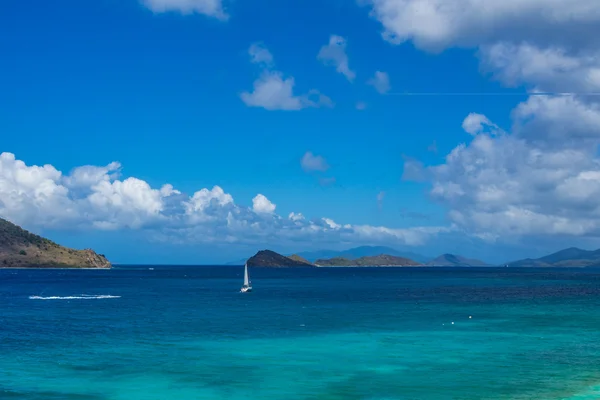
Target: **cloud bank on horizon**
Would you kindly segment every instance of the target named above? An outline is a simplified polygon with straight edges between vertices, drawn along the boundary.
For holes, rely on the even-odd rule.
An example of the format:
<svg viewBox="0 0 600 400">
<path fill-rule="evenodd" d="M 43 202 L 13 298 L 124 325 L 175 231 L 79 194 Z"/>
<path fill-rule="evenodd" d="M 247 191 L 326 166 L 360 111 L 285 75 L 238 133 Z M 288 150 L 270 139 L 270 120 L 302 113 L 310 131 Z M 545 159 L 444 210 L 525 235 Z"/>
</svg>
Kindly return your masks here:
<svg viewBox="0 0 600 400">
<path fill-rule="evenodd" d="M 189 196 L 177 190 L 170 183 L 155 189 L 143 180 L 133 177 L 120 179 L 120 163 L 113 162 L 105 166 L 82 166 L 74 168 L 69 174 L 64 174 L 51 165 L 31 166 L 16 158 L 13 153 L 0 153 L 0 214 L 13 222 L 30 227 L 60 229 L 86 229 L 109 230 L 129 229 L 149 231 L 155 239 L 183 243 L 239 243 L 246 244 L 261 243 L 268 239 L 279 243 L 309 241 L 358 243 L 365 242 L 395 242 L 410 246 L 423 244 L 429 237 L 452 230 L 446 227 L 417 227 L 405 229 L 392 229 L 379 226 L 339 224 L 328 218 L 307 219 L 300 213 L 291 213 L 286 217 L 275 214 L 276 205 L 263 194 L 258 194 L 253 198 L 251 208 L 236 204 L 232 196 L 216 185 L 211 189 L 203 188 Z"/>
</svg>

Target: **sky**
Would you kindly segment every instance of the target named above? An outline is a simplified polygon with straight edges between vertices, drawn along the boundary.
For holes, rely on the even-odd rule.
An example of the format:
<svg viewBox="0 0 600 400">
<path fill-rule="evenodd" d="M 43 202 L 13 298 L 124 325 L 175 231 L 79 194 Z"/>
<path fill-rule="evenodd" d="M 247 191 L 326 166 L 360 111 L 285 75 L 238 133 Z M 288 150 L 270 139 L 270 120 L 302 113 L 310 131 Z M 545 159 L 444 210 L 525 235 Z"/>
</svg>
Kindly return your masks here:
<svg viewBox="0 0 600 400">
<path fill-rule="evenodd" d="M 383 245 L 432 256 L 448 252 L 500 263 L 524 257 L 537 257 L 569 246 L 600 248 L 600 166 L 597 149 L 600 142 L 600 48 L 600 10 L 595 0 L 513 0 L 500 2 L 477 0 L 283 0 L 137 0 L 57 1 L 9 0 L 0 15 L 0 216 L 67 246 L 96 249 L 116 263 L 220 263 L 247 257 L 263 247 L 286 253 L 322 249 L 342 249 L 362 245 Z"/>
</svg>

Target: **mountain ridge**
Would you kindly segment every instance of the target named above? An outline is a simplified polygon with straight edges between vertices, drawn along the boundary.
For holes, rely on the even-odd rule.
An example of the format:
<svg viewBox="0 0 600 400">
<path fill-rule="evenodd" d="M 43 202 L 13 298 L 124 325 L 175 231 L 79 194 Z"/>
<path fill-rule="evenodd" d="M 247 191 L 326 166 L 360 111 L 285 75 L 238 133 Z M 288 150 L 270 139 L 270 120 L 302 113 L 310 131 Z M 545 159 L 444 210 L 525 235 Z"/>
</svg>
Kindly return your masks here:
<svg viewBox="0 0 600 400">
<path fill-rule="evenodd" d="M 529 258 L 519 260 L 506 263 L 509 267 L 585 267 L 600 266 L 600 249 L 594 250 L 585 250 L 575 247 L 570 247 L 545 256 L 533 259 Z"/>
<path fill-rule="evenodd" d="M 488 266 L 490 265 L 480 260 L 474 259 L 470 259 L 459 255 L 451 254 L 446 253 L 439 256 L 427 263 L 428 266 L 436 266 L 441 267 L 445 266 L 466 267 L 479 267 Z"/>
</svg>

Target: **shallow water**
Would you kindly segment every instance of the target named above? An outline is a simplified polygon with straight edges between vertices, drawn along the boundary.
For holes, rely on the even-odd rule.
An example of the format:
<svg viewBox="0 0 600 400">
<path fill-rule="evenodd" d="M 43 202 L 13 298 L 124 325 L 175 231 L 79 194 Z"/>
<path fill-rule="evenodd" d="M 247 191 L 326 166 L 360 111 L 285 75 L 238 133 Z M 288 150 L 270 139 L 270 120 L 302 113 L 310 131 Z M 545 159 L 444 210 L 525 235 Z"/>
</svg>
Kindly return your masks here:
<svg viewBox="0 0 600 400">
<path fill-rule="evenodd" d="M 240 267 L 154 267 L 154 271 L 142 267 L 107 270 L 0 270 L 0 399 L 136 400 L 141 399 L 366 399 L 598 399 L 600 393 L 600 294 L 600 270 L 577 269 L 545 270 L 420 268 L 347 268 L 285 270 L 251 269 L 254 293 L 238 294 L 244 269 Z"/>
</svg>

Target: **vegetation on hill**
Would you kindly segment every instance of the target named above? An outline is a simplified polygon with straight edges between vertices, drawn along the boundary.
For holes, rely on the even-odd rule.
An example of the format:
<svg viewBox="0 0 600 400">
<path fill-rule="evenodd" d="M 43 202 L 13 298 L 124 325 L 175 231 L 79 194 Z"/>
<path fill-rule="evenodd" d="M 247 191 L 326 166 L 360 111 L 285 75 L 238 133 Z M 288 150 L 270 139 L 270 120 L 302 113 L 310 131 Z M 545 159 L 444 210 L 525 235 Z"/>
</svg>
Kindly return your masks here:
<svg viewBox="0 0 600 400">
<path fill-rule="evenodd" d="M 383 254 L 380 255 L 360 257 L 352 260 L 352 259 L 341 257 L 336 257 L 329 259 L 320 259 L 315 261 L 315 264 L 319 266 L 419 266 L 420 264 L 410 259 L 406 258 Z"/>
<path fill-rule="evenodd" d="M 45 238 L 31 233 L 4 219 L 0 218 L 0 268 L 111 268 L 110 262 L 102 255 L 98 255 L 92 249 L 76 250 L 61 246 Z"/>
<path fill-rule="evenodd" d="M 318 266 L 349 266 L 353 265 L 353 260 L 347 259 L 349 258 L 339 257 L 332 257 L 334 258 L 326 259 L 317 259 L 314 263 Z"/>
<path fill-rule="evenodd" d="M 313 267 L 314 265 L 298 257 L 293 258 L 291 257 L 287 257 L 270 250 L 261 250 L 252 257 L 247 260 L 248 266 L 259 267 L 270 267 L 274 268 L 293 267 Z"/>
<path fill-rule="evenodd" d="M 294 254 L 288 257 L 289 258 L 295 261 L 301 262 L 307 264 L 311 264 L 309 261 L 302 257 L 296 254 Z"/>
</svg>

